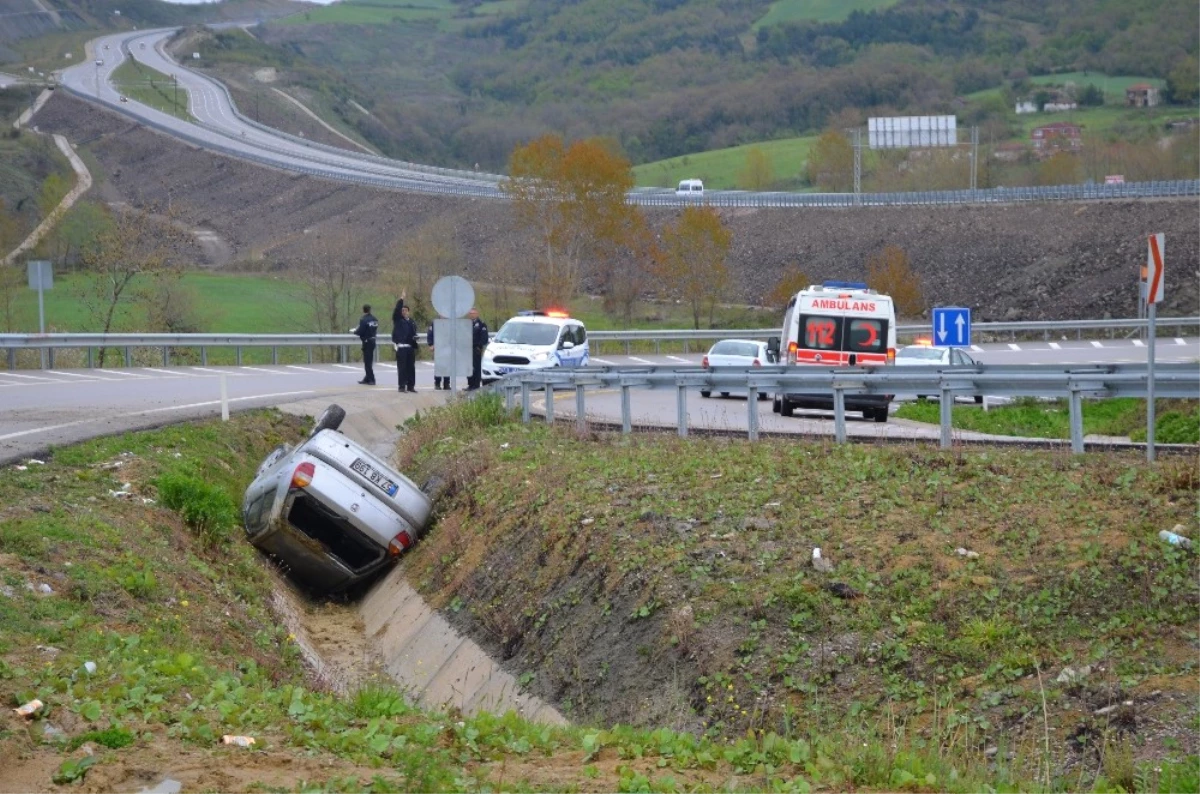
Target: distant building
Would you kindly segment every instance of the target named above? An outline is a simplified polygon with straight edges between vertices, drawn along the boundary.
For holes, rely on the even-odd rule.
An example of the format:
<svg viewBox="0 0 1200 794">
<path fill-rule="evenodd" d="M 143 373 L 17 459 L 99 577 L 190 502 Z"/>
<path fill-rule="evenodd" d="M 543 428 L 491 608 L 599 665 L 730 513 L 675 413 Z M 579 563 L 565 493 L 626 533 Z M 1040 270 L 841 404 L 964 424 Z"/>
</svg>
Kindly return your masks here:
<svg viewBox="0 0 1200 794">
<path fill-rule="evenodd" d="M 1018 114 L 1036 113 L 1038 109 L 1035 103 L 1031 100 L 1025 100 L 1016 102 L 1015 111 Z"/>
<path fill-rule="evenodd" d="M 1158 89 L 1151 85 L 1146 83 L 1139 83 L 1129 86 L 1126 90 L 1126 105 L 1132 107 L 1150 107 L 1158 105 L 1160 101 Z"/>
<path fill-rule="evenodd" d="M 1061 101 L 1057 101 L 1047 102 L 1043 108 L 1045 112 L 1056 112 L 1074 110 L 1077 108 L 1077 103 L 1073 101 L 1065 100 Z"/>
<path fill-rule="evenodd" d="M 1057 122 L 1034 128 L 1031 133 L 1031 141 L 1036 152 L 1043 154 L 1064 150 L 1069 151 L 1078 151 L 1082 146 L 1082 129 L 1080 125 L 1068 122 Z"/>
<path fill-rule="evenodd" d="M 1005 142 L 995 146 L 993 153 L 994 159 L 1007 162 L 1014 162 L 1022 160 L 1029 151 L 1025 144 L 1014 142 Z"/>
</svg>

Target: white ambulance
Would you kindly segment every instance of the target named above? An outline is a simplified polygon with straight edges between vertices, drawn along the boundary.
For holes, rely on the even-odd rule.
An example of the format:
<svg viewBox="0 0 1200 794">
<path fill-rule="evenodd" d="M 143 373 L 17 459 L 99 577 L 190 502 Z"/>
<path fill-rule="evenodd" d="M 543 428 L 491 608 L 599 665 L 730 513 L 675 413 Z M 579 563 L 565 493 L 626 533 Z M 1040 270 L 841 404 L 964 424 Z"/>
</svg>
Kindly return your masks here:
<svg viewBox="0 0 1200 794">
<path fill-rule="evenodd" d="M 892 298 L 869 289 L 866 284 L 857 282 L 828 281 L 799 291 L 787 304 L 780 339 L 772 339 L 778 360 L 785 365 L 860 366 L 894 364 L 896 349 L 896 316 Z M 779 393 L 775 397 L 774 410 L 784 416 L 792 416 L 796 408 L 833 410 L 832 394 Z M 886 423 L 892 395 L 845 394 L 846 410 L 862 411 L 864 417 Z"/>
</svg>

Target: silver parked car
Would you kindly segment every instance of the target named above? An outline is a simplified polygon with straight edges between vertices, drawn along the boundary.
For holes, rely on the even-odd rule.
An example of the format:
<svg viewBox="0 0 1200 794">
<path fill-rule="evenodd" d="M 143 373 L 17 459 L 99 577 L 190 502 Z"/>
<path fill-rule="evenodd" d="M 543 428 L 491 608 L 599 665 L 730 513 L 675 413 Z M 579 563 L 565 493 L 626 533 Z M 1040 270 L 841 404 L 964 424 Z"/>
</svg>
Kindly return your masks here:
<svg viewBox="0 0 1200 794">
<path fill-rule="evenodd" d="M 753 340 L 727 339 L 716 342 L 701 361 L 704 368 L 714 367 L 757 367 L 776 363 L 765 342 Z M 758 400 L 766 400 L 771 396 L 765 392 L 759 392 Z M 711 396 L 711 391 L 703 390 L 699 393 L 706 399 Z M 721 397 L 728 397 L 730 392 L 721 392 Z"/>
<path fill-rule="evenodd" d="M 340 592 L 377 574 L 417 541 L 427 524 L 433 507 L 430 499 L 418 486 L 374 455 L 338 431 L 346 412 L 337 405 L 330 405 L 317 420 L 309 437 L 298 445 L 280 445 L 267 456 L 246 491 L 242 507 L 244 527 L 249 541 L 281 562 L 300 583 L 319 592 Z"/>
<path fill-rule="evenodd" d="M 895 365 L 904 366 L 951 367 L 955 366 L 970 367 L 978 367 L 978 362 L 963 349 L 952 347 L 936 347 L 926 341 L 900 348 L 896 354 Z M 978 395 L 973 398 L 976 403 L 983 403 L 983 397 Z M 927 395 L 918 395 L 918 399 L 925 399 Z"/>
</svg>

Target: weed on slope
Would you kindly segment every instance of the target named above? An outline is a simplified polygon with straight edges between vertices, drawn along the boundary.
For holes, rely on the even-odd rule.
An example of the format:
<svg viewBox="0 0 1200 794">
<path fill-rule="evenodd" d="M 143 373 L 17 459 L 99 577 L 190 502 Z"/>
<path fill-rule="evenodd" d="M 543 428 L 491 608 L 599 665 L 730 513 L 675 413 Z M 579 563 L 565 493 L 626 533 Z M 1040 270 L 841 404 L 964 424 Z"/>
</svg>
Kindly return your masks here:
<svg viewBox="0 0 1200 794">
<path fill-rule="evenodd" d="M 927 447 L 846 445 L 794 441 L 748 442 L 652 436 L 589 435 L 508 421 L 484 427 L 451 412 L 427 416 L 410 431 L 400 453 L 427 476 L 455 485 L 441 504 L 437 528 L 407 561 L 411 579 L 538 693 L 578 721 L 672 728 L 720 740 L 771 734 L 882 738 L 886 745 L 964 754 L 994 772 L 1009 768 L 1049 786 L 1085 787 L 1106 779 L 1129 789 L 1145 787 L 1139 765 L 1198 753 L 1197 625 L 1200 614 L 1195 554 L 1159 541 L 1158 531 L 1183 523 L 1194 538 L 1199 480 L 1196 456 L 1148 465 L 1138 456 L 990 450 L 945 452 Z M 820 547 L 827 571 L 814 567 L 813 549 Z"/>
</svg>

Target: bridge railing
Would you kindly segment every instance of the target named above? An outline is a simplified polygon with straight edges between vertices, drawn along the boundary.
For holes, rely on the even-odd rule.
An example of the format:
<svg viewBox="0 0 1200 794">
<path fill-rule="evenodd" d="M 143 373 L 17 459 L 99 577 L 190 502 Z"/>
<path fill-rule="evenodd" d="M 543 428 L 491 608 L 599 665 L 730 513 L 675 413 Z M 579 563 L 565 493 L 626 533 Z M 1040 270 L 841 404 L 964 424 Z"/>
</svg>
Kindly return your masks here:
<svg viewBox="0 0 1200 794">
<path fill-rule="evenodd" d="M 753 368 L 647 367 L 595 367 L 539 370 L 514 373 L 493 384 L 504 394 L 509 409 L 519 395 L 524 422 L 532 417 L 532 396 L 535 391 L 543 395 L 546 421 L 555 421 L 555 389 L 574 390 L 575 416 L 581 430 L 587 427 L 587 396 L 590 391 L 620 390 L 622 432 L 632 431 L 632 392 L 647 390 L 674 390 L 676 394 L 676 430 L 681 437 L 688 434 L 688 391 L 746 395 L 746 426 L 749 439 L 759 439 L 758 395 L 763 393 L 828 397 L 833 410 L 837 442 L 847 441 L 846 395 L 932 394 L 940 397 L 940 444 L 944 449 L 952 446 L 951 411 L 955 396 L 1065 398 L 1069 400 L 1071 449 L 1083 453 L 1082 399 L 1087 398 L 1130 397 L 1146 399 L 1149 370 L 1146 365 L 1114 364 L 1094 366 L 1018 365 L 978 365 L 971 367 L 788 367 L 777 365 Z M 1164 398 L 1200 399 L 1200 369 L 1192 364 L 1158 364 L 1155 368 L 1155 395 Z"/>
</svg>

